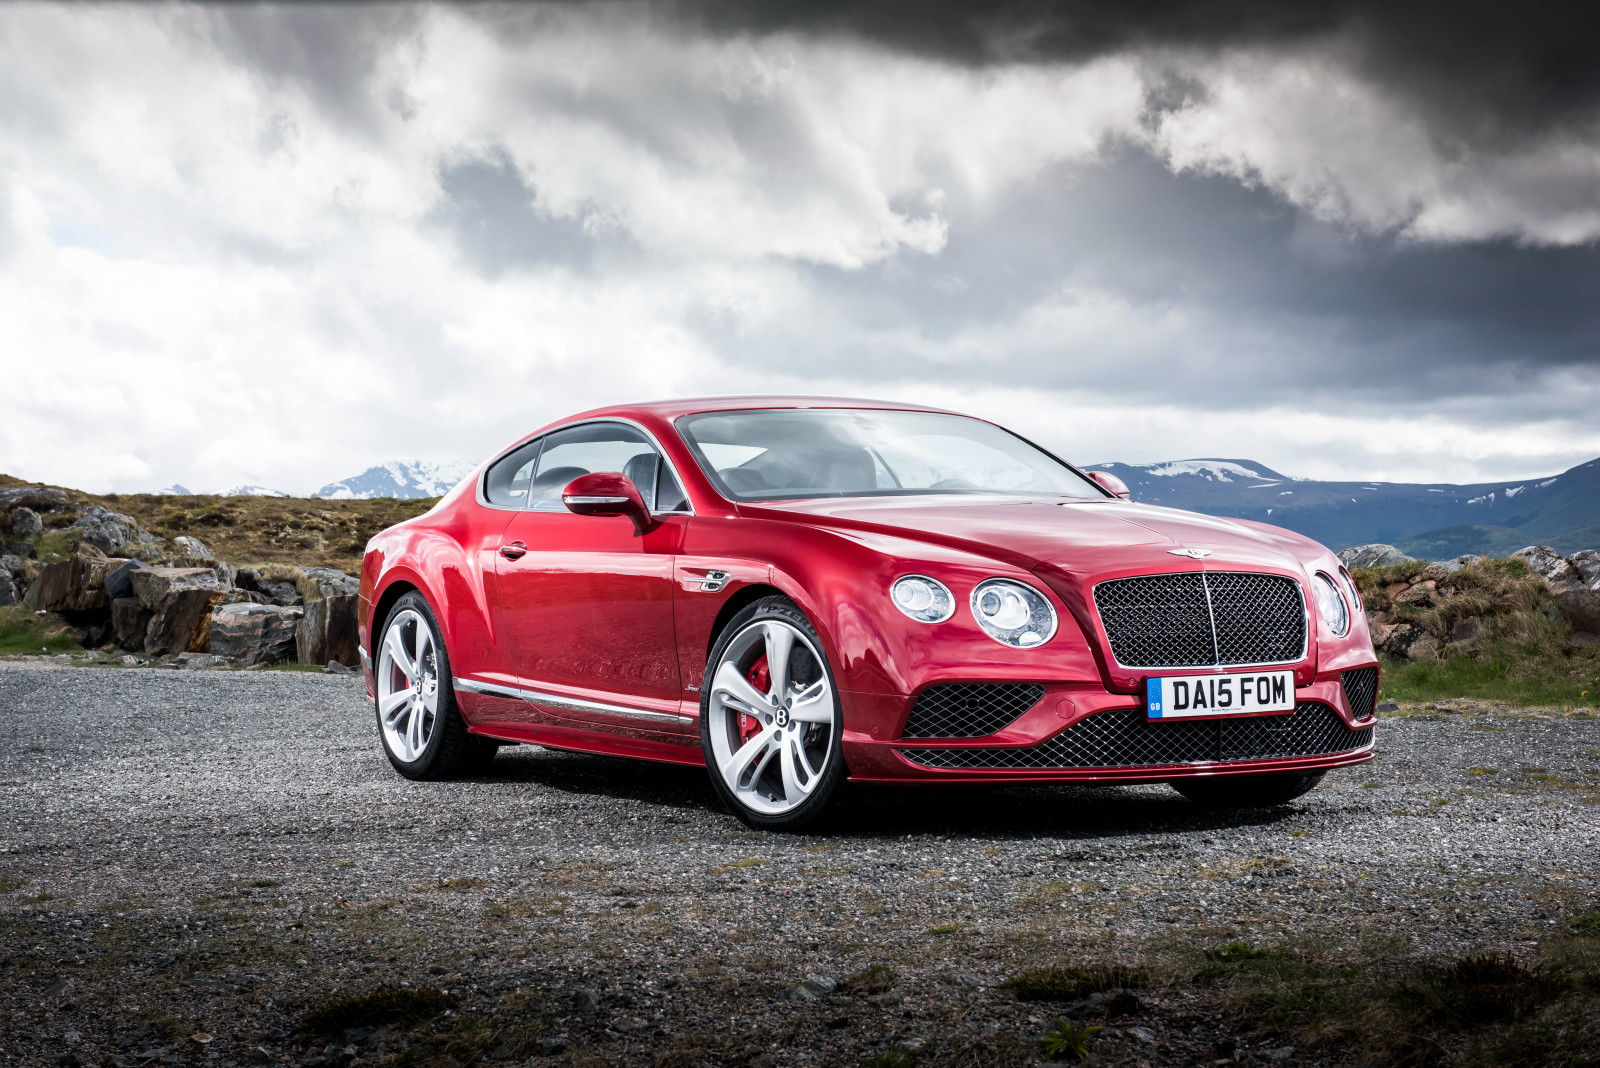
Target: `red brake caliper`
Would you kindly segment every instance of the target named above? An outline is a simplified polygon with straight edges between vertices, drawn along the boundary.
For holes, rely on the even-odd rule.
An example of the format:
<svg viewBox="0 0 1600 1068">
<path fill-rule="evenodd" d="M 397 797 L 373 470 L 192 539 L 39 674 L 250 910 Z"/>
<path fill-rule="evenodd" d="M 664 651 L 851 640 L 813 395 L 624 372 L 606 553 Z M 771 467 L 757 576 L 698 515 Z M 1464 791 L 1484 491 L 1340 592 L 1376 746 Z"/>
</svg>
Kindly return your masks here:
<svg viewBox="0 0 1600 1068">
<path fill-rule="evenodd" d="M 768 692 L 771 684 L 767 658 L 764 652 L 747 671 L 746 678 L 758 691 L 764 694 Z M 756 717 L 740 712 L 739 717 L 739 729 L 741 745 L 755 736 L 762 728 L 762 723 Z"/>
</svg>

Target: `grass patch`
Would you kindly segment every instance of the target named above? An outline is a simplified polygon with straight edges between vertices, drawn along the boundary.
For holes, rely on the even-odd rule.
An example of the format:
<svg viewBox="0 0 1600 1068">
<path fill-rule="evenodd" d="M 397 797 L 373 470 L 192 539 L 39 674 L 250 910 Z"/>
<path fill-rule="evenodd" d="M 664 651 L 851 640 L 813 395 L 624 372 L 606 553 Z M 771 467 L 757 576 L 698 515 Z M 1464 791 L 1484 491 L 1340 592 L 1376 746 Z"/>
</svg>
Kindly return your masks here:
<svg viewBox="0 0 1600 1068">
<path fill-rule="evenodd" d="M 409 1026 L 427 1020 L 456 1005 L 457 999 L 432 987 L 409 988 L 385 986 L 365 994 L 348 996 L 329 1001 L 309 1011 L 301 1020 L 301 1030 L 312 1034 L 337 1035 L 350 1028 L 390 1025 Z"/>
<path fill-rule="evenodd" d="M 0 608 L 0 654 L 65 653 L 81 651 L 81 646 L 72 633 L 64 627 L 59 618 L 53 615 L 39 616 L 28 605 L 19 603 Z"/>
<path fill-rule="evenodd" d="M 1000 988 L 1011 992 L 1019 1001 L 1074 1001 L 1098 992 L 1142 988 L 1148 984 L 1148 977 L 1143 971 L 1119 965 L 1054 966 L 1027 970 L 1003 982 Z"/>
<path fill-rule="evenodd" d="M 28 884 L 28 880 L 24 878 L 9 876 L 0 876 L 0 893 L 10 893 Z"/>
<path fill-rule="evenodd" d="M 906 1051 L 891 1051 L 868 1056 L 859 1061 L 863 1068 L 915 1068 L 916 1060 L 914 1055 Z"/>
<path fill-rule="evenodd" d="M 1534 971 L 1507 954 L 1467 955 L 1447 965 L 1433 969 L 1421 979 L 1404 985 L 1393 997 L 1403 1005 L 1409 1005 L 1424 1022 L 1446 1030 L 1457 1031 L 1524 1016 L 1560 996 L 1570 984 L 1563 976 L 1548 970 Z"/>
<path fill-rule="evenodd" d="M 1053 1029 L 1047 1031 L 1037 1040 L 1046 1057 L 1054 1060 L 1085 1061 L 1089 1058 L 1093 1038 L 1102 1028 L 1097 1025 L 1080 1024 L 1058 1018 Z"/>
<path fill-rule="evenodd" d="M 1588 708 L 1600 707 L 1600 683 L 1593 674 L 1600 666 L 1592 656 L 1527 655 L 1515 649 L 1501 649 L 1481 659 L 1457 654 L 1435 663 L 1383 660 L 1383 699 L 1419 703 L 1458 697 L 1503 701 L 1515 707 Z"/>
<path fill-rule="evenodd" d="M 845 979 L 840 985 L 844 993 L 867 995 L 885 993 L 893 987 L 894 974 L 886 965 L 874 964 Z"/>
<path fill-rule="evenodd" d="M 243 885 L 252 888 L 276 888 L 282 885 L 280 881 L 272 879 L 256 879 L 245 882 Z"/>
</svg>

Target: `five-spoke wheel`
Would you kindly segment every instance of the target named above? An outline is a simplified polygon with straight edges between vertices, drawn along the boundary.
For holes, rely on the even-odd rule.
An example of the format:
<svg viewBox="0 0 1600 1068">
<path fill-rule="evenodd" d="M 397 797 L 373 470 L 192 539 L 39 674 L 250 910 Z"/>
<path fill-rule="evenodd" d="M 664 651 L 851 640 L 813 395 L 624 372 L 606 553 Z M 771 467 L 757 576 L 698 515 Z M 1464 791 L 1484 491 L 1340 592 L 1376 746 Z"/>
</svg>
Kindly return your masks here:
<svg viewBox="0 0 1600 1068">
<path fill-rule="evenodd" d="M 770 598 L 750 606 L 728 626 L 709 663 L 702 701 L 703 741 L 714 784 L 739 815 L 752 825 L 772 828 L 795 827 L 814 818 L 828 802 L 842 774 L 838 701 L 820 642 L 808 620 L 786 599 Z"/>
</svg>

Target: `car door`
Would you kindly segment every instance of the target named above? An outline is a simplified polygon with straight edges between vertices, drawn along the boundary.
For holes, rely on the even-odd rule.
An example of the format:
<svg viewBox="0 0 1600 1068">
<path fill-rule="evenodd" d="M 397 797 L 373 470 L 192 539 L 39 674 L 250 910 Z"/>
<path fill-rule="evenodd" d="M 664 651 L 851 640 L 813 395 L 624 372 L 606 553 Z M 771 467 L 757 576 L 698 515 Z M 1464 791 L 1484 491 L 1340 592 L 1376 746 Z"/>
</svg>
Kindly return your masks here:
<svg viewBox="0 0 1600 1068">
<path fill-rule="evenodd" d="M 687 507 L 668 466 L 645 433 L 626 423 L 599 421 L 567 427 L 544 436 L 531 480 L 525 508 L 513 517 L 501 537 L 491 609 L 506 662 L 541 709 L 567 720 L 628 730 L 683 733 L 689 725 L 678 709 L 681 691 L 673 618 L 673 560 L 682 536 Z M 640 536 L 629 519 L 578 516 L 565 509 L 560 491 L 577 476 L 597 471 L 618 471 L 634 479 L 659 522 Z"/>
</svg>

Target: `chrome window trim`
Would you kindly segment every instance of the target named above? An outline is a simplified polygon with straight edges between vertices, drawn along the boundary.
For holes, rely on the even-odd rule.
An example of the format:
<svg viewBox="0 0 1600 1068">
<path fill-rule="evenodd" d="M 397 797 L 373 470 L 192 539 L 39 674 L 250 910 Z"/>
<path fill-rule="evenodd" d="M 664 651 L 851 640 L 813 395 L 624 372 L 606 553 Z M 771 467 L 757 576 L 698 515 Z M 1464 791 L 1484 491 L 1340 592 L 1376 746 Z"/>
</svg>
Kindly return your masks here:
<svg viewBox="0 0 1600 1068">
<path fill-rule="evenodd" d="M 663 517 L 696 514 L 693 503 L 689 497 L 685 482 L 670 457 L 662 447 L 659 438 L 648 428 L 634 420 L 624 417 L 611 416 L 584 419 L 549 428 L 535 440 L 542 440 L 554 433 L 581 426 L 606 423 L 622 424 L 641 432 L 656 450 L 661 460 L 672 474 L 684 496 L 686 509 L 665 511 L 652 508 L 651 515 Z M 485 488 L 488 471 L 501 459 L 530 442 L 519 441 L 496 455 L 483 466 L 476 482 L 476 500 L 479 505 L 488 509 L 530 513 L 534 510 L 526 506 L 516 507 L 491 503 L 486 499 Z"/>
<path fill-rule="evenodd" d="M 667 722 L 684 725 L 694 722 L 691 718 L 680 714 L 649 711 L 558 695 L 527 688 L 478 681 L 462 677 L 453 677 L 452 682 L 454 687 L 465 692 L 522 700 L 533 704 L 656 722 Z"/>
<path fill-rule="evenodd" d="M 1094 609 L 1094 616 L 1100 627 L 1108 657 L 1118 668 L 1130 672 L 1156 673 L 1183 670 L 1212 670 L 1220 674 L 1244 671 L 1260 667 L 1276 667 L 1299 664 L 1307 660 L 1313 623 L 1303 583 L 1296 577 L 1271 571 L 1252 571 L 1230 568 L 1226 570 L 1205 571 L 1153 572 L 1120 576 L 1095 582 L 1090 587 L 1089 603 Z M 1158 668 L 1126 665 L 1116 658 L 1095 594 L 1100 585 L 1132 578 L 1151 578 L 1171 576 L 1187 576 L 1195 574 L 1255 574 L 1288 580 L 1293 583 L 1301 601 L 1304 624 L 1301 654 L 1295 659 L 1244 664 L 1174 665 Z M 1213 647 L 1216 648 L 1216 631 L 1208 584 L 1206 588 L 1208 614 L 1212 620 Z"/>
</svg>

